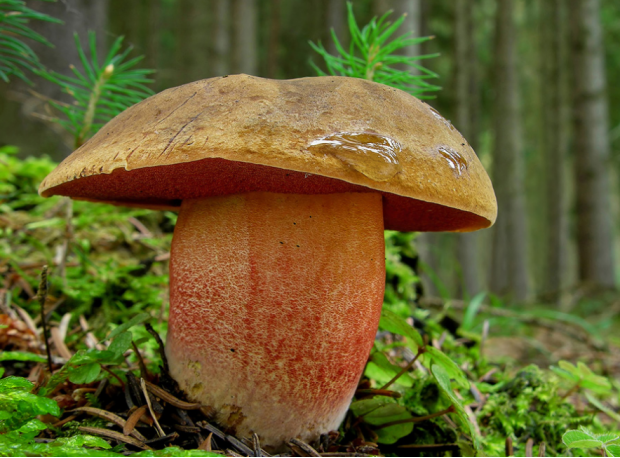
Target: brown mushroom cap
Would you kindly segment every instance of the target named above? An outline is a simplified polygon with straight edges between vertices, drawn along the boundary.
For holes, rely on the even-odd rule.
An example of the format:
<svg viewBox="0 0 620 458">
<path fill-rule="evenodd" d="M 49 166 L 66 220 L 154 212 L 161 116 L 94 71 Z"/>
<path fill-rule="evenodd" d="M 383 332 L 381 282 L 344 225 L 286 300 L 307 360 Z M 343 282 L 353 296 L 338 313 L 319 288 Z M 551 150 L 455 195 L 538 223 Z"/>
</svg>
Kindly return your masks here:
<svg viewBox="0 0 620 458">
<path fill-rule="evenodd" d="M 91 139 L 63 161 L 41 184 L 39 191 L 42 196 L 63 195 L 79 199 L 150 208 L 177 208 L 183 199 L 261 191 L 306 194 L 375 191 L 383 194 L 385 228 L 405 231 L 471 231 L 491 226 L 496 219 L 497 206 L 491 182 L 471 147 L 458 131 L 427 104 L 404 92 L 387 86 L 355 78 L 326 76 L 288 80 L 272 80 L 244 75 L 234 75 L 203 80 L 166 90 L 131 107 L 108 123 Z"/>
</svg>

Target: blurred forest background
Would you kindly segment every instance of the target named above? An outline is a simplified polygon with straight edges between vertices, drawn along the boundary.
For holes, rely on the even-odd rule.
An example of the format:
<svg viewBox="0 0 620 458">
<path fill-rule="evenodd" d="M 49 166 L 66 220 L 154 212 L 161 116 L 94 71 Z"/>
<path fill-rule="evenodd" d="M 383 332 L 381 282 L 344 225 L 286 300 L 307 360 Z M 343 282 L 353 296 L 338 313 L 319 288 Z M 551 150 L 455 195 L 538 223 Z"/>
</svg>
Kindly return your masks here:
<svg viewBox="0 0 620 458">
<path fill-rule="evenodd" d="M 425 272 L 425 295 L 465 299 L 485 290 L 514 301 L 539 301 L 555 304 L 563 311 L 570 311 L 586 297 L 591 311 L 620 311 L 614 292 L 620 281 L 620 236 L 618 186 L 620 156 L 620 79 L 620 5 L 617 0 L 354 0 L 353 5 L 358 24 L 366 24 L 372 17 L 393 9 L 393 19 L 408 14 L 401 31 L 435 38 L 406 51 L 410 54 L 438 54 L 421 62 L 440 76 L 433 83 L 443 87 L 429 103 L 453 123 L 469 141 L 492 177 L 499 205 L 499 217 L 494 228 L 474 234 L 422 234 L 415 240 Z M 314 75 L 310 60 L 322 66 L 322 60 L 307 43 L 320 41 L 334 53 L 330 29 L 346 42 L 346 3 L 342 0 L 61 0 L 56 2 L 26 1 L 29 7 L 62 20 L 63 24 L 32 21 L 29 25 L 55 45 L 52 49 L 34 42 L 32 46 L 46 67 L 69 75 L 69 65 L 79 63 L 73 37 L 76 31 L 85 45 L 87 30 L 96 30 L 101 55 L 120 34 L 134 49 L 133 55 L 145 55 L 141 67 L 155 69 L 153 90 L 158 91 L 199 79 L 241 72 L 269 78 L 294 78 Z M 45 112 L 45 98 L 68 100 L 56 85 L 33 77 L 34 87 L 17 80 L 0 84 L 0 145 L 18 145 L 22 157 L 48 155 L 59 161 L 71 152 L 71 142 L 59 127 L 35 116 Z"/>
</svg>

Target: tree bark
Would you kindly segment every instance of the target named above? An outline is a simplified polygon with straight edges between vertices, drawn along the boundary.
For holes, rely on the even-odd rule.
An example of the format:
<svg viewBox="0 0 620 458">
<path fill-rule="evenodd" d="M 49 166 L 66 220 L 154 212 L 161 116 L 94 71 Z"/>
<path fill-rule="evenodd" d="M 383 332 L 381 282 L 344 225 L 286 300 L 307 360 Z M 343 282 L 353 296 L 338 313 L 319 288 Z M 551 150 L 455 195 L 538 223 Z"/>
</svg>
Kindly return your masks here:
<svg viewBox="0 0 620 458">
<path fill-rule="evenodd" d="M 272 78 L 277 78 L 277 74 L 279 69 L 280 40 L 281 30 L 281 9 L 280 0 L 271 0 L 269 3 L 269 18 L 270 22 L 269 27 L 268 41 L 267 58 L 267 77 Z"/>
<path fill-rule="evenodd" d="M 333 55 L 338 55 L 336 47 L 331 35 L 332 28 L 342 46 L 346 49 L 347 43 L 344 38 L 348 37 L 347 29 L 346 2 L 343 0 L 327 0 L 326 11 L 326 23 L 327 29 L 325 35 L 325 41 L 328 52 Z"/>
<path fill-rule="evenodd" d="M 387 11 L 392 10 L 390 18 L 392 22 L 397 20 L 403 15 L 407 16 L 395 36 L 399 36 L 406 33 L 410 33 L 415 37 L 421 36 L 421 30 L 422 26 L 421 21 L 422 9 L 421 0 L 374 0 L 373 7 L 373 13 L 379 17 L 386 13 Z M 415 56 L 420 54 L 420 45 L 412 45 L 404 48 L 402 53 L 408 56 Z"/>
<path fill-rule="evenodd" d="M 543 294 L 546 300 L 557 302 L 565 282 L 568 246 L 568 234 L 566 200 L 566 174 L 565 170 L 567 145 L 564 119 L 565 115 L 566 102 L 563 91 L 564 85 L 564 71 L 562 47 L 564 32 L 562 17 L 563 0 L 552 0 L 542 3 L 541 26 L 542 69 L 543 135 L 545 163 L 546 201 L 546 260 L 544 274 Z"/>
<path fill-rule="evenodd" d="M 230 4 L 228 0 L 214 0 L 213 10 L 214 8 L 215 24 L 213 30 L 214 51 L 213 70 L 215 75 L 222 76 L 230 73 L 230 52 L 231 48 L 230 31 Z"/>
<path fill-rule="evenodd" d="M 598 0 L 571 0 L 570 7 L 571 48 L 573 81 L 573 108 L 577 225 L 577 238 L 579 265 L 579 278 L 581 282 L 597 287 L 611 288 L 615 286 L 612 225 L 610 207 L 610 188 L 608 172 L 609 161 L 608 112 L 606 93 L 605 59 L 600 18 L 600 5 Z"/>
<path fill-rule="evenodd" d="M 477 146 L 476 117 L 477 95 L 479 91 L 478 87 L 472 11 L 475 6 L 473 0 L 456 0 L 454 4 L 455 8 L 454 21 L 455 71 L 454 81 L 455 87 L 455 125 L 475 150 Z M 461 267 L 462 277 L 462 290 L 460 296 L 473 296 L 482 290 L 479 261 L 478 233 L 457 234 L 457 258 Z"/>
<path fill-rule="evenodd" d="M 523 166 L 519 104 L 518 70 L 516 63 L 516 28 L 514 22 L 514 0 L 497 0 L 495 35 L 495 77 L 493 171 L 493 181 L 497 197 L 499 212 L 494 234 L 490 284 L 492 291 L 519 301 L 525 300 L 529 294 L 529 285 L 527 265 L 526 218 L 524 203 Z"/>
<path fill-rule="evenodd" d="M 232 0 L 232 7 L 233 43 L 233 52 L 232 73 L 243 73 L 256 76 L 258 67 L 257 48 L 257 13 L 255 0 Z"/>
</svg>

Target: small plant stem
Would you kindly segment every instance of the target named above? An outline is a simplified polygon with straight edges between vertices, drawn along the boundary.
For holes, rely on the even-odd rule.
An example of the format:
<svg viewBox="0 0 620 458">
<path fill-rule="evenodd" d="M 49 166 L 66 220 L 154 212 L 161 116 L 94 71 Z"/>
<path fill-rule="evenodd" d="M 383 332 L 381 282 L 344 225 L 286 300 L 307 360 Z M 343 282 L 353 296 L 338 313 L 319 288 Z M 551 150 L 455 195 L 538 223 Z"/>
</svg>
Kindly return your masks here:
<svg viewBox="0 0 620 458">
<path fill-rule="evenodd" d="M 381 62 L 379 62 L 366 69 L 365 79 L 372 81 L 374 80 L 374 74 L 376 69 L 381 66 Z M 371 65 L 374 59 L 379 52 L 380 48 L 378 45 L 373 44 L 370 48 L 368 57 L 367 61 Z"/>
<path fill-rule="evenodd" d="M 116 374 L 104 365 L 100 365 L 101 369 L 108 373 L 118 380 L 123 390 L 125 389 L 125 384 L 123 380 Z"/>
<path fill-rule="evenodd" d="M 505 441 L 505 453 L 507 457 L 513 456 L 514 454 L 512 437 L 508 436 Z"/>
<path fill-rule="evenodd" d="M 386 428 L 392 426 L 409 423 L 416 423 L 432 419 L 450 413 L 452 413 L 456 410 L 452 404 L 450 407 L 444 410 L 431 414 L 424 416 L 407 419 L 402 420 L 398 420 L 382 424 L 374 428 L 375 430 L 380 429 Z"/>
<path fill-rule="evenodd" d="M 419 347 L 417 353 L 413 359 L 397 374 L 388 382 L 379 389 L 381 390 L 385 390 L 395 382 L 399 378 L 411 369 L 417 360 L 422 354 L 426 352 L 425 347 Z"/>
<path fill-rule="evenodd" d="M 138 360 L 140 371 L 141 376 L 143 379 L 147 379 L 149 375 L 143 359 L 134 341 L 132 341 L 132 346 Z"/>
<path fill-rule="evenodd" d="M 538 457 L 545 457 L 546 455 L 546 446 L 545 442 L 541 442 L 539 445 Z"/>
<path fill-rule="evenodd" d="M 382 396 L 391 397 L 397 399 L 402 397 L 401 393 L 394 391 L 379 389 L 358 389 L 355 393 L 356 396 Z"/>
<path fill-rule="evenodd" d="M 525 456 L 528 457 L 533 457 L 533 442 L 534 442 L 533 438 L 530 437 L 527 441 L 526 443 L 525 450 Z"/>
<path fill-rule="evenodd" d="M 581 386 L 581 381 L 579 381 L 579 382 L 566 392 L 561 398 L 563 400 L 567 398 L 579 390 Z"/>
<path fill-rule="evenodd" d="M 106 67 L 93 86 L 83 121 L 82 129 L 79 132 L 75 140 L 75 149 L 79 148 L 87 139 L 88 134 L 90 131 L 95 115 L 96 107 L 100 97 L 102 89 L 106 82 L 112 75 L 114 68 L 110 69 Z"/>
<path fill-rule="evenodd" d="M 164 369 L 168 374 L 169 368 L 163 342 L 161 338 L 157 332 L 153 328 L 148 322 L 145 325 L 146 330 L 154 337 L 158 344 L 160 356 L 162 360 L 162 364 Z"/>
<path fill-rule="evenodd" d="M 37 294 L 38 299 L 40 304 L 41 314 L 41 320 L 43 329 L 44 341 L 45 346 L 47 355 L 48 367 L 50 374 L 54 373 L 53 372 L 52 365 L 52 361 L 51 354 L 48 341 L 48 332 L 46 319 L 45 314 L 45 305 L 48 292 L 48 269 L 47 265 L 43 265 L 41 273 L 41 277 Z"/>
</svg>

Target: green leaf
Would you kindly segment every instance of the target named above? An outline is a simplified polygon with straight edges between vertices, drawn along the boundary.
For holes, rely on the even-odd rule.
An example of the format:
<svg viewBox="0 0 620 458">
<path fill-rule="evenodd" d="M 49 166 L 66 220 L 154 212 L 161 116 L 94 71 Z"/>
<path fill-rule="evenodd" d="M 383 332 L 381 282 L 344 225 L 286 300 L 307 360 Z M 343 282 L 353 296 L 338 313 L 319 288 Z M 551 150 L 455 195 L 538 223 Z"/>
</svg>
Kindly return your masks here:
<svg viewBox="0 0 620 458">
<path fill-rule="evenodd" d="M 391 398 L 381 396 L 372 398 L 355 401 L 351 404 L 350 409 L 357 418 L 362 417 L 364 422 L 371 425 L 378 426 L 395 421 L 409 419 L 413 417 L 406 409 Z M 404 423 L 402 424 L 376 429 L 375 432 L 378 435 L 380 443 L 391 444 L 395 442 L 399 439 L 411 433 L 413 429 L 413 423 Z"/>
<path fill-rule="evenodd" d="M 0 380 L 0 393 L 10 393 L 14 391 L 31 391 L 34 387 L 35 384 L 24 378 L 12 376 L 10 376 Z"/>
<path fill-rule="evenodd" d="M 599 440 L 607 444 L 608 443 L 612 442 L 617 441 L 620 437 L 618 434 L 607 433 L 605 434 L 597 434 L 596 437 Z"/>
<path fill-rule="evenodd" d="M 620 423 L 620 414 L 611 409 L 607 407 L 601 402 L 593 395 L 589 392 L 585 392 L 585 396 L 590 404 L 591 404 L 596 408 L 604 413 L 617 422 Z"/>
<path fill-rule="evenodd" d="M 417 353 L 419 347 L 423 346 L 423 340 L 418 331 L 408 324 L 405 320 L 389 310 L 384 308 L 382 311 L 379 325 L 382 329 L 402 336 L 406 338 L 406 341 L 410 349 L 415 353 Z"/>
<path fill-rule="evenodd" d="M 0 361 L 7 361 L 11 360 L 16 361 L 25 361 L 41 363 L 44 363 L 48 360 L 43 356 L 28 352 L 14 351 L 3 351 L 0 355 Z"/>
<path fill-rule="evenodd" d="M 435 347 L 427 346 L 426 349 L 427 355 L 429 355 L 432 361 L 432 364 L 441 366 L 449 377 L 450 378 L 454 379 L 459 386 L 466 389 L 469 388 L 469 383 L 465 375 L 455 362 L 451 360 L 448 356 Z"/>
<path fill-rule="evenodd" d="M 598 393 L 609 393 L 612 387 L 610 382 L 607 378 L 594 374 L 586 365 L 579 361 L 576 367 L 569 362 L 562 360 L 557 363 L 560 369 L 552 367 L 551 368 L 554 372 L 564 378 L 579 384 L 583 388 L 589 389 Z"/>
<path fill-rule="evenodd" d="M 96 363 L 103 362 L 111 362 L 116 359 L 116 355 L 114 352 L 107 350 L 97 350 L 91 349 L 86 352 L 82 350 L 78 351 L 68 362 L 71 366 L 78 366 L 86 364 Z"/>
<path fill-rule="evenodd" d="M 607 445 L 604 447 L 608 456 L 613 457 L 620 457 L 620 445 Z"/>
<path fill-rule="evenodd" d="M 479 440 L 473 425 L 464 409 L 461 400 L 455 395 L 451 385 L 450 377 L 442 365 L 434 364 L 431 367 L 431 372 L 435 378 L 441 390 L 450 400 L 455 409 L 457 417 L 459 418 L 461 424 L 465 426 L 473 440 L 475 448 L 479 448 Z"/>
<path fill-rule="evenodd" d="M 400 367 L 392 364 L 382 352 L 375 352 L 371 354 L 370 360 L 366 366 L 365 375 L 371 379 L 377 381 L 378 384 L 382 386 L 388 382 L 401 371 Z M 409 374 L 405 373 L 394 382 L 405 387 L 412 387 L 414 383 L 414 379 Z"/>
<path fill-rule="evenodd" d="M 109 346 L 108 350 L 114 353 L 117 357 L 121 357 L 131 346 L 133 337 L 131 331 L 125 331 L 116 336 Z"/>
<path fill-rule="evenodd" d="M 128 321 L 115 328 L 107 337 L 106 339 L 112 339 L 118 335 L 126 331 L 130 328 L 136 325 L 146 321 L 151 318 L 150 314 L 146 313 L 140 313 Z"/>
<path fill-rule="evenodd" d="M 562 440 L 568 448 L 589 448 L 602 447 L 603 442 L 599 440 L 594 436 L 588 432 L 584 430 L 569 430 L 562 436 Z"/>
<path fill-rule="evenodd" d="M 594 374 L 583 362 L 578 362 L 577 368 L 582 375 L 583 379 L 582 386 L 585 388 L 590 389 L 596 392 L 601 393 L 607 393 L 611 391 L 612 387 L 610 382 L 607 378 Z"/>
<path fill-rule="evenodd" d="M 408 420 L 413 418 L 410 412 L 404 407 L 398 404 L 388 404 L 375 410 L 364 417 L 364 421 L 368 424 L 378 426 L 397 421 Z M 414 425 L 412 422 L 409 422 L 376 429 L 374 430 L 378 437 L 377 442 L 387 444 L 392 444 L 398 441 L 399 439 L 408 435 L 413 431 Z"/>
<path fill-rule="evenodd" d="M 554 366 L 550 366 L 550 369 L 559 376 L 563 378 L 572 382 L 577 383 L 580 381 L 580 377 L 568 371 Z"/>
<path fill-rule="evenodd" d="M 466 331 L 471 331 L 474 325 L 474 321 L 477 314 L 479 310 L 482 305 L 482 303 L 486 296 L 486 292 L 480 292 L 471 300 L 466 309 L 461 326 L 462 329 Z"/>
<path fill-rule="evenodd" d="M 56 417 L 59 417 L 61 413 L 58 404 L 52 399 L 47 398 L 38 396 L 35 402 L 36 407 L 41 414 L 46 413 Z"/>
<path fill-rule="evenodd" d="M 70 373 L 69 379 L 72 383 L 79 384 L 85 384 L 92 383 L 98 376 L 101 370 L 100 363 L 91 363 L 84 365 L 80 366 L 74 369 Z"/>
<path fill-rule="evenodd" d="M 366 415 L 375 410 L 388 404 L 392 404 L 396 402 L 394 399 L 387 397 L 381 396 L 371 398 L 359 400 L 355 401 L 351 404 L 350 409 L 356 417 L 360 417 Z"/>
<path fill-rule="evenodd" d="M 66 446 L 73 447 L 97 447 L 101 448 L 108 449 L 112 448 L 110 444 L 102 438 L 90 435 L 77 435 L 72 437 L 60 438 L 57 441 L 62 443 Z"/>
<path fill-rule="evenodd" d="M 49 427 L 44 423 L 37 419 L 32 419 L 20 427 L 17 431 L 21 433 L 29 433 L 41 431 L 46 429 Z"/>
</svg>

